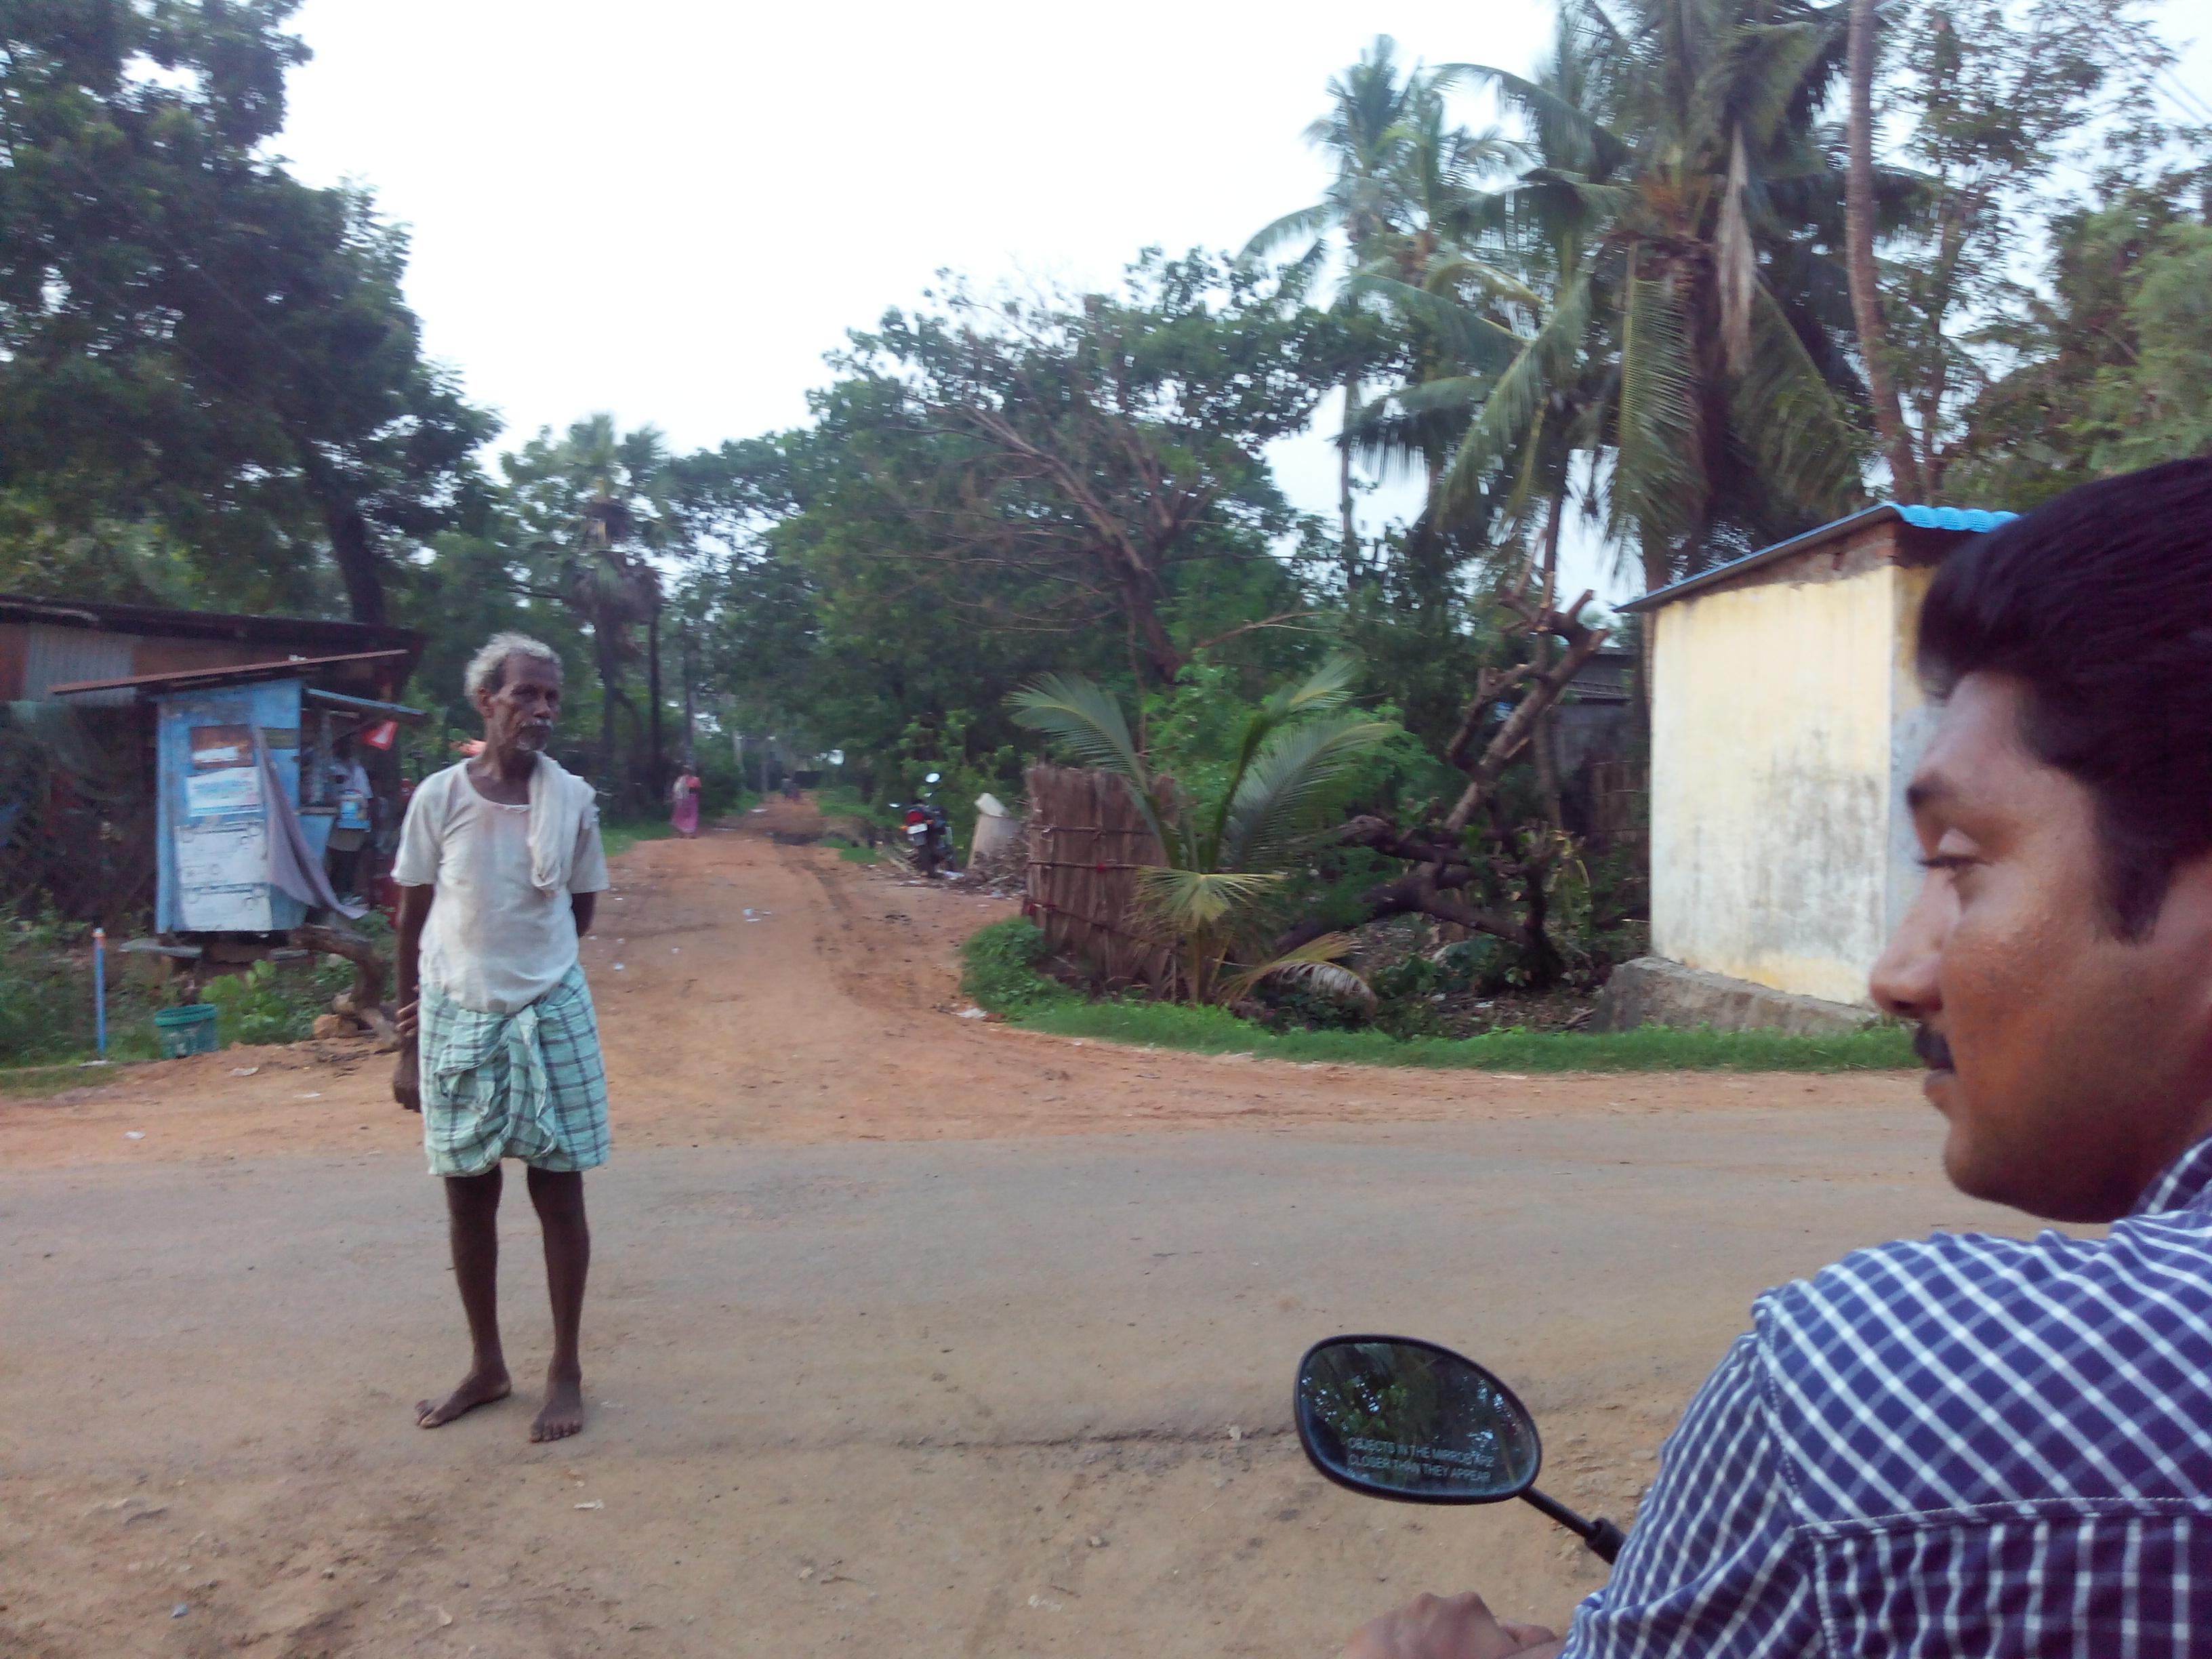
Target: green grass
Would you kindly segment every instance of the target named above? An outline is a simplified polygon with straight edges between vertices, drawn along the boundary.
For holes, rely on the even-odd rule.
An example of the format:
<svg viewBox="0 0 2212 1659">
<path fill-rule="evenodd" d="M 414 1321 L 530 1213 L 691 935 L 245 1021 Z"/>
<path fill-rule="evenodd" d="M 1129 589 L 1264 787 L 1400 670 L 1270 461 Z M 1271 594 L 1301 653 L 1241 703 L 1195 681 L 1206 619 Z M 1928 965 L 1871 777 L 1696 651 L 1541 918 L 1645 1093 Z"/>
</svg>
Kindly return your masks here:
<svg viewBox="0 0 2212 1659">
<path fill-rule="evenodd" d="M 40 1093 L 88 1083 L 111 1073 L 92 1068 L 70 1081 L 51 1079 L 94 1057 L 94 1025 L 88 929 L 46 916 L 33 922 L 0 910 L 0 1091 Z M 243 973 L 206 976 L 202 995 L 216 1008 L 221 1043 L 281 1043 L 304 1040 L 334 995 L 353 984 L 354 969 L 335 957 L 258 963 Z M 106 964 L 107 1060 L 118 1062 L 156 1059 L 161 1051 L 154 1013 L 181 1000 L 183 981 L 151 976 L 146 960 L 111 948 Z M 392 945 L 389 925 L 374 911 L 352 925 L 369 936 L 389 959 Z"/>
<path fill-rule="evenodd" d="M 674 828 L 665 814 L 649 817 L 641 816 L 620 819 L 601 819 L 600 832 L 603 850 L 609 859 L 617 857 L 641 842 L 672 837 Z"/>
<path fill-rule="evenodd" d="M 842 845 L 836 848 L 839 857 L 845 861 L 863 865 L 873 865 L 879 860 L 879 854 L 876 849 L 860 846 Z"/>
<path fill-rule="evenodd" d="M 124 1061 L 104 1066 L 65 1065 L 0 1069 L 0 1097 L 19 1100 L 45 1098 L 72 1089 L 96 1087 L 118 1080 L 125 1069 Z"/>
<path fill-rule="evenodd" d="M 1699 1070 L 1819 1073 L 1908 1068 L 1917 1065 L 1907 1031 L 1882 1026 L 1832 1036 L 1802 1036 L 1771 1031 L 1676 1030 L 1654 1026 L 1624 1033 L 1540 1032 L 1516 1028 L 1462 1039 L 1396 1040 L 1377 1030 L 1267 1032 L 1222 1010 L 1137 1001 L 1092 1002 L 1037 973 L 1035 964 L 1043 955 L 1043 938 L 1032 922 L 1015 917 L 980 930 L 964 943 L 963 989 L 981 1006 L 1026 1029 L 1061 1036 L 1206 1054 L 1242 1053 L 1289 1061 L 1542 1073 Z"/>
</svg>

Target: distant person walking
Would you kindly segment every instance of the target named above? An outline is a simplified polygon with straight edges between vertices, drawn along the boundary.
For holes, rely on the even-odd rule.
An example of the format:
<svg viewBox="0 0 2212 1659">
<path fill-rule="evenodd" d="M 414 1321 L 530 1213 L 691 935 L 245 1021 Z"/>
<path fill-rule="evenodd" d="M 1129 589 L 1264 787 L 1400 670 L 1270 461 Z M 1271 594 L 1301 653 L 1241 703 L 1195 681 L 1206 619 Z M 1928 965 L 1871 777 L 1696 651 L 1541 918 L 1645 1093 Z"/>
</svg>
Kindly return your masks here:
<svg viewBox="0 0 2212 1659">
<path fill-rule="evenodd" d="M 672 787 L 672 823 L 677 836 L 685 839 L 696 838 L 698 823 L 701 781 L 688 763 Z"/>
<path fill-rule="evenodd" d="M 496 1316 L 497 1218 L 503 1158 L 521 1159 L 542 1230 L 555 1335 L 544 1403 L 530 1429 L 532 1441 L 557 1440 L 584 1427 L 578 1335 L 590 1253 L 581 1172 L 605 1163 L 610 1146 L 606 1094 L 593 1007 L 579 959 L 579 939 L 591 929 L 597 893 L 609 886 L 593 789 L 544 753 L 561 700 L 562 665 L 550 647 L 517 634 L 495 634 L 470 662 L 464 684 L 485 724 L 482 751 L 422 781 L 410 803 L 393 875 L 398 885 L 397 1023 L 403 1042 L 393 1089 L 402 1104 L 422 1112 L 430 1173 L 444 1178 L 453 1270 L 473 1346 L 470 1371 L 446 1399 L 417 1402 L 417 1424 L 430 1429 L 512 1392 Z"/>
</svg>

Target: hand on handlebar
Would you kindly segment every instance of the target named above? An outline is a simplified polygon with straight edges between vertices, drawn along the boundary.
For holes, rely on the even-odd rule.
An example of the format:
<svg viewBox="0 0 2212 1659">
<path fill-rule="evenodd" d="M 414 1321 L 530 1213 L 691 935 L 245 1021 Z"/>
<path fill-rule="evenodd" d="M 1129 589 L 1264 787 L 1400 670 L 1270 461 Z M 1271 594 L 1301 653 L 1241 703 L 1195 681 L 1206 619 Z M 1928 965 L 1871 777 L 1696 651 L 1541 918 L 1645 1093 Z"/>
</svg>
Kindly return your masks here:
<svg viewBox="0 0 2212 1659">
<path fill-rule="evenodd" d="M 1449 1598 L 1424 1594 L 1412 1603 L 1369 1622 L 1356 1631 L 1346 1647 L 1345 1659 L 1554 1659 L 1565 1644 L 1547 1627 L 1496 1619 L 1478 1594 L 1468 1592 Z"/>
</svg>

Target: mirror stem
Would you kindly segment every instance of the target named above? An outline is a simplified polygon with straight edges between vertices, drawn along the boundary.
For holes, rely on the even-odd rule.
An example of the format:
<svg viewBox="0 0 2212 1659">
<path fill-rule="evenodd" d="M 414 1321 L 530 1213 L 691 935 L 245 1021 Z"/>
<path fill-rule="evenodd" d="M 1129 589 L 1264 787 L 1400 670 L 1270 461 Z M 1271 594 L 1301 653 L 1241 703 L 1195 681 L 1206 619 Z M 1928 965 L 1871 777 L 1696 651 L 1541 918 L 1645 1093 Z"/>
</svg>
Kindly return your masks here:
<svg viewBox="0 0 2212 1659">
<path fill-rule="evenodd" d="M 1626 1537 L 1616 1525 L 1602 1516 L 1592 1521 L 1584 1518 L 1532 1486 L 1520 1495 L 1522 1500 L 1582 1539 L 1588 1548 L 1610 1565 L 1615 1561 Z"/>
</svg>

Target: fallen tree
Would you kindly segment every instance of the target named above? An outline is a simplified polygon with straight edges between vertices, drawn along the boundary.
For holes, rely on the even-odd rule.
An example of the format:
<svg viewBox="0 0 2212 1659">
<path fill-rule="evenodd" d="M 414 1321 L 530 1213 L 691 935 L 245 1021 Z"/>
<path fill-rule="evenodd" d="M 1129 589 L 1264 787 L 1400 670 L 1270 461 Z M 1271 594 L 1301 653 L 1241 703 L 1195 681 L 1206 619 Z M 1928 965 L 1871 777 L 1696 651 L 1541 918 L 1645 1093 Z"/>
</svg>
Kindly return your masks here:
<svg viewBox="0 0 2212 1659">
<path fill-rule="evenodd" d="M 1372 811 L 1354 817 L 1323 837 L 1324 843 L 1363 848 L 1406 865 L 1401 872 L 1360 894 L 1354 926 L 1403 915 L 1421 915 L 1500 939 L 1519 949 L 1537 986 L 1555 982 L 1564 965 L 1547 929 L 1547 883 L 1565 842 L 1546 826 L 1508 825 L 1498 811 L 1501 781 L 1582 668 L 1611 635 L 1579 620 L 1595 594 L 1587 591 L 1565 611 L 1508 591 L 1498 602 L 1521 620 L 1513 633 L 1531 643 L 1528 659 L 1511 666 L 1482 670 L 1444 756 L 1468 781 L 1447 811 L 1440 796 L 1403 817 Z M 1273 951 L 1283 954 L 1347 925 L 1340 917 L 1303 920 L 1273 941 Z M 1519 700 L 1484 743 L 1481 735 L 1498 704 L 1518 692 Z M 1553 637 L 1565 647 L 1554 661 L 1534 646 Z"/>
</svg>

